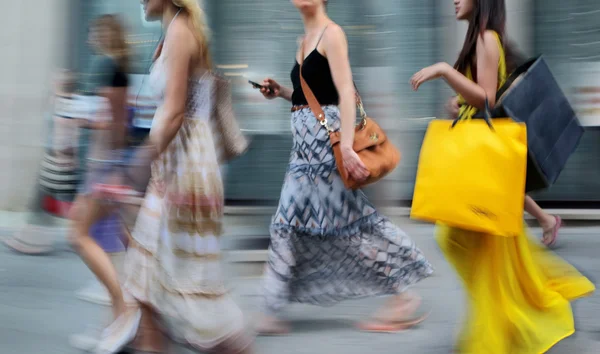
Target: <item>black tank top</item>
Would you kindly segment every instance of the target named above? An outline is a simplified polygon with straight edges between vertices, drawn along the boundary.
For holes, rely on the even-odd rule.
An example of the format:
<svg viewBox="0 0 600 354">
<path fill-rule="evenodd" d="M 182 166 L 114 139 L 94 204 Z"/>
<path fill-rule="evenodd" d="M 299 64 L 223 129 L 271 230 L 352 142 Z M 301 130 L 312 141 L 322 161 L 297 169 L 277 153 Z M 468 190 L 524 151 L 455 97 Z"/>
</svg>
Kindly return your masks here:
<svg viewBox="0 0 600 354">
<path fill-rule="evenodd" d="M 302 73 L 306 82 L 318 101 L 320 105 L 339 105 L 339 96 L 332 77 L 329 65 L 328 59 L 317 50 L 318 45 L 323 37 L 328 26 L 325 26 L 312 52 L 308 54 L 305 59 L 302 68 Z M 290 74 L 293 86 L 292 103 L 295 106 L 302 106 L 308 104 L 301 86 L 300 75 L 300 66 L 297 60 Z"/>
<path fill-rule="evenodd" d="M 302 74 L 308 85 L 321 105 L 338 105 L 339 101 L 339 96 L 332 77 L 329 65 L 328 59 L 321 54 L 316 48 L 305 58 L 302 68 Z M 306 105 L 308 104 L 301 86 L 300 79 L 300 66 L 297 61 L 291 72 L 291 80 L 293 85 L 292 104 L 296 106 Z"/>
</svg>

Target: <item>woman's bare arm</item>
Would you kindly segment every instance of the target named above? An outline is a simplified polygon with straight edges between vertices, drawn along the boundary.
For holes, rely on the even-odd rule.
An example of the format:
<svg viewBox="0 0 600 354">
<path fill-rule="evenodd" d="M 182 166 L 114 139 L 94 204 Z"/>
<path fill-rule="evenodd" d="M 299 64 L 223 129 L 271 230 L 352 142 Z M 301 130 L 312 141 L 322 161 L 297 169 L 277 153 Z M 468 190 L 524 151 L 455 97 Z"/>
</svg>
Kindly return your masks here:
<svg viewBox="0 0 600 354">
<path fill-rule="evenodd" d="M 476 48 L 477 56 L 477 81 L 473 82 L 451 67 L 443 73 L 443 77 L 453 89 L 463 97 L 468 104 L 480 109 L 484 108 L 486 96 L 488 100 L 490 107 L 494 107 L 498 83 L 498 66 L 500 55 L 497 39 L 492 31 L 486 31 L 483 36 L 479 37 Z"/>
<path fill-rule="evenodd" d="M 348 52 L 348 45 L 345 34 L 342 28 L 336 24 L 332 24 L 327 29 L 323 37 L 323 41 L 325 53 L 328 59 L 332 77 L 340 99 L 339 103 L 341 122 L 341 148 L 352 148 L 354 137 L 354 130 L 356 118 L 356 93 L 353 81 Z"/>
<path fill-rule="evenodd" d="M 190 76 L 192 59 L 194 54 L 197 50 L 197 45 L 194 37 L 191 31 L 183 20 L 176 20 L 170 27 L 165 40 L 165 45 L 163 49 L 163 53 L 167 75 L 167 81 L 163 106 L 157 111 L 161 116 L 155 117 L 160 123 L 155 131 L 151 133 L 150 138 L 151 143 L 155 146 L 159 154 L 164 151 L 175 137 L 183 122 L 185 113 L 188 85 L 188 80 Z"/>
</svg>

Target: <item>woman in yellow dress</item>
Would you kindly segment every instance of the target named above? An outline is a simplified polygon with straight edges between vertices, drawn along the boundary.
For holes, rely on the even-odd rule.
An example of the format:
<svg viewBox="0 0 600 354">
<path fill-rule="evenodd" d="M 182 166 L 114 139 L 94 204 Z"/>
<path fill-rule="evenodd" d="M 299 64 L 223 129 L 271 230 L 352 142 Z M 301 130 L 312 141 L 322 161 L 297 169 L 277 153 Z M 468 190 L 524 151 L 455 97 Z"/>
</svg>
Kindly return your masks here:
<svg viewBox="0 0 600 354">
<path fill-rule="evenodd" d="M 469 313 L 457 348 L 460 353 L 484 354 L 531 354 L 544 353 L 562 339 L 574 333 L 574 322 L 570 301 L 590 294 L 595 290 L 594 285 L 574 268 L 533 241 L 526 232 L 514 237 L 494 236 L 438 225 L 436 237 L 441 249 L 464 283 L 469 300 Z M 506 14 L 504 0 L 454 0 L 457 20 L 469 20 L 469 27 L 463 48 L 454 67 L 444 63 L 439 63 L 423 69 L 412 77 L 411 84 L 416 91 L 422 83 L 442 77 L 458 94 L 462 117 L 469 117 L 484 107 L 486 96 L 493 107 L 497 90 L 505 81 L 507 74 L 507 65 L 511 66 L 511 49 L 506 46 L 504 33 Z"/>
</svg>

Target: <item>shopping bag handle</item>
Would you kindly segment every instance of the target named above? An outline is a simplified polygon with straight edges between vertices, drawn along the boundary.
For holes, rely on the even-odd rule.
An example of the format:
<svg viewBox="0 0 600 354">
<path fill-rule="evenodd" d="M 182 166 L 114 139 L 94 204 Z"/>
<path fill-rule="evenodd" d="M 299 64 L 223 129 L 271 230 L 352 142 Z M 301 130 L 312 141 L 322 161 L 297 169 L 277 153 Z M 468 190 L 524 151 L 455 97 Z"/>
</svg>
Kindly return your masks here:
<svg viewBox="0 0 600 354">
<path fill-rule="evenodd" d="M 487 95 L 485 99 L 485 104 L 483 118 L 486 123 L 491 130 L 495 132 L 495 130 L 491 121 L 491 112 L 489 106 L 489 101 L 487 97 Z M 465 120 L 464 116 L 468 110 L 464 110 L 466 111 L 463 111 L 463 115 L 455 120 L 451 126 L 451 128 L 454 128 L 459 121 Z"/>
</svg>

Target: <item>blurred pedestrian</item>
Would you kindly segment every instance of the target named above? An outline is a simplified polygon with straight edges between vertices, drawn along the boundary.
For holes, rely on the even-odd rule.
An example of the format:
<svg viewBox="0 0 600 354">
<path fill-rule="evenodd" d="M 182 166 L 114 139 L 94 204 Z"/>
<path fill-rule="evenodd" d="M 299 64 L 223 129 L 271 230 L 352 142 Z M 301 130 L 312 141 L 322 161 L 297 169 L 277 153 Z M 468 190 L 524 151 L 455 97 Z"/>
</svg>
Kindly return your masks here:
<svg viewBox="0 0 600 354">
<path fill-rule="evenodd" d="M 128 311 L 115 267 L 107 253 L 90 234 L 91 227 L 101 219 L 115 213 L 115 208 L 107 205 L 95 192 L 96 186 L 108 182 L 113 183 L 119 166 L 124 165 L 128 119 L 128 109 L 127 105 L 129 81 L 126 72 L 128 68 L 129 53 L 125 38 L 125 29 L 121 20 L 117 15 L 105 14 L 96 19 L 92 26 L 91 41 L 99 55 L 96 59 L 91 74 L 91 90 L 93 94 L 90 98 L 90 102 L 94 107 L 94 119 L 90 122 L 83 122 L 92 128 L 85 180 L 80 189 L 71 213 L 73 224 L 70 240 L 80 256 L 105 287 L 110 295 L 113 315 L 118 324 L 135 333 L 142 313 L 138 310 Z"/>
<path fill-rule="evenodd" d="M 76 108 L 78 99 L 75 93 L 76 81 L 74 74 L 67 70 L 60 70 L 56 76 L 53 93 L 50 105 L 54 111 L 49 122 L 50 131 L 45 154 L 40 168 L 39 179 L 27 224 L 18 230 L 14 236 L 4 241 L 5 246 L 16 252 L 28 255 L 43 255 L 56 251 L 56 241 L 64 236 L 56 218 L 67 218 L 85 169 L 85 162 L 87 151 L 87 135 L 85 130 L 80 129 L 82 120 L 80 116 L 81 111 Z M 107 252 L 114 254 L 123 252 L 124 248 L 120 238 L 121 231 L 117 215 L 109 215 L 95 224 L 90 232 Z M 85 290 L 85 297 L 96 297 L 98 302 L 104 300 L 100 289 L 96 287 Z"/>
<path fill-rule="evenodd" d="M 144 0 L 142 2 L 147 20 L 161 20 L 165 33 L 165 38 L 158 51 L 150 75 L 149 82 L 161 102 L 156 112 L 147 144 L 143 147 L 153 154 L 152 173 L 146 196 L 136 222 L 126 260 L 127 288 L 145 310 L 145 315 L 153 316 L 173 339 L 199 350 L 221 353 L 249 353 L 252 340 L 246 333 L 242 312 L 229 295 L 223 280 L 221 265 L 220 238 L 223 232 L 222 222 L 224 198 L 223 187 L 210 121 L 213 108 L 212 95 L 215 84 L 211 71 L 208 36 L 204 14 L 196 0 Z M 128 322 L 117 324 L 108 327 L 98 348 L 100 353 L 115 353 L 133 339 L 132 325 Z"/>
<path fill-rule="evenodd" d="M 442 225 L 437 228 L 437 240 L 445 255 L 463 281 L 469 300 L 468 318 L 458 344 L 460 353 L 516 354 L 545 353 L 558 342 L 575 332 L 571 301 L 594 292 L 594 285 L 571 266 L 530 240 L 526 230 L 513 237 L 488 235 Z M 515 66 L 511 59 L 512 48 L 506 44 L 506 13 L 504 0 L 454 0 L 457 20 L 468 21 L 469 25 L 463 48 L 455 65 L 439 63 L 423 69 L 412 77 L 411 84 L 415 91 L 424 83 L 441 77 L 459 94 L 460 117 L 469 118 L 484 107 L 487 98 L 492 107 L 495 103 L 496 92 L 506 79 L 508 70 Z"/>
<path fill-rule="evenodd" d="M 44 158 L 40 167 L 39 178 L 27 223 L 16 232 L 14 236 L 3 242 L 10 249 L 19 253 L 31 255 L 43 255 L 54 251 L 54 243 L 57 236 L 57 222 L 50 214 L 47 209 L 51 210 L 57 216 L 66 215 L 65 210 L 74 198 L 79 179 L 76 153 L 77 123 L 65 108 L 72 99 L 75 79 L 73 74 L 66 70 L 60 70 L 54 79 L 53 90 L 50 96 L 49 105 L 53 111 L 48 120 L 49 131 Z M 49 203 L 55 208 L 49 207 Z"/>
<path fill-rule="evenodd" d="M 392 332 L 412 327 L 426 318 L 417 314 L 421 304 L 420 297 L 406 290 L 433 273 L 432 267 L 410 237 L 385 217 L 378 213 L 362 191 L 346 189 L 338 171 L 326 128 L 322 126 L 308 106 L 308 102 L 301 86 L 300 71 L 324 110 L 328 124 L 335 130 L 340 130 L 343 165 L 355 180 L 366 179 L 368 171 L 352 147 L 356 114 L 356 93 L 349 61 L 346 36 L 342 28 L 329 18 L 326 11 L 328 0 L 292 0 L 304 21 L 305 35 L 296 54 L 296 63 L 291 72 L 293 89 L 282 86 L 270 78 L 264 80 L 261 91 L 267 99 L 282 98 L 292 103 L 292 116 L 293 148 L 277 211 L 272 219 L 269 255 L 264 282 L 267 314 L 257 328 L 261 334 L 278 334 L 288 332 L 288 327 L 279 317 L 279 311 L 290 302 L 295 302 L 327 305 L 343 300 L 369 296 L 390 295 L 390 301 L 369 320 L 359 323 L 359 329 L 375 332 Z"/>
<path fill-rule="evenodd" d="M 90 176 L 98 172 L 98 161 L 110 154 L 112 134 L 110 130 L 111 114 L 110 109 L 103 98 L 98 99 L 97 93 L 100 85 L 105 85 L 114 70 L 110 59 L 106 59 L 107 53 L 102 48 L 102 41 L 106 42 L 106 30 L 102 28 L 101 19 L 97 19 L 89 26 L 88 44 L 96 55 L 92 57 L 90 70 L 87 75 L 88 79 L 83 86 L 87 95 L 79 97 L 85 114 L 80 114 L 79 120 L 80 131 L 78 152 L 81 169 L 81 174 L 87 177 L 79 188 L 81 200 L 81 195 L 89 195 L 90 183 Z M 109 256 L 121 275 L 123 257 L 128 236 L 119 213 L 114 211 L 104 215 L 90 227 L 89 233 L 96 242 Z M 111 305 L 111 299 L 105 287 L 99 281 L 94 281 L 84 288 L 77 292 L 77 296 L 87 301 L 104 305 Z M 71 220 L 76 218 L 82 203 L 76 203 L 76 207 L 70 211 Z M 115 80 L 122 74 L 115 71 Z"/>
</svg>

